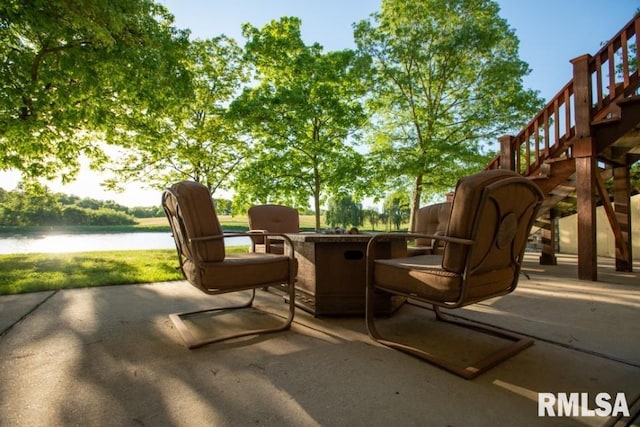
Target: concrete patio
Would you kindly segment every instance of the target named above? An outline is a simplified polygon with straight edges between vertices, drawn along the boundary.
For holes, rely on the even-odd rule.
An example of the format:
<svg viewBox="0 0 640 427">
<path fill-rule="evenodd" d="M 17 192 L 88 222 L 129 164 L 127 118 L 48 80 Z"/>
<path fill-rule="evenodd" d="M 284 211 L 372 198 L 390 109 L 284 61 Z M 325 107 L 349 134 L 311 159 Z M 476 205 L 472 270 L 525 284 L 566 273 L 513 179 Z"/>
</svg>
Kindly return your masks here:
<svg viewBox="0 0 640 427">
<path fill-rule="evenodd" d="M 216 344 L 190 351 L 185 348 L 167 315 L 216 305 L 216 298 L 232 299 L 237 297 L 208 297 L 184 282 L 91 288 L 0 297 L 0 426 L 90 425 L 95 426 L 242 426 L 246 425 L 293 426 L 531 426 L 538 425 L 571 426 L 640 425 L 637 415 L 640 383 L 640 265 L 636 264 L 634 273 L 615 273 L 609 259 L 601 259 L 598 282 L 577 281 L 576 258 L 559 254 L 559 266 L 538 266 L 536 254 L 528 254 L 519 287 L 513 294 L 453 312 L 466 319 L 489 324 L 536 338 L 533 346 L 472 381 L 464 380 L 405 354 L 378 345 L 368 338 L 362 317 L 314 317 L 298 309 L 291 331 Z M 392 318 L 379 320 L 391 335 L 401 327 L 429 344 L 435 352 L 450 352 L 465 360 L 502 343 L 434 320 L 433 313 L 406 303 Z M 597 393 L 623 393 L 632 414 L 627 420 L 595 416 L 538 417 L 539 393 L 587 393 L 592 406 Z M 256 306 L 285 315 L 286 307 L 279 294 L 260 291 Z M 243 316 L 261 322 L 270 321 L 266 315 Z"/>
</svg>

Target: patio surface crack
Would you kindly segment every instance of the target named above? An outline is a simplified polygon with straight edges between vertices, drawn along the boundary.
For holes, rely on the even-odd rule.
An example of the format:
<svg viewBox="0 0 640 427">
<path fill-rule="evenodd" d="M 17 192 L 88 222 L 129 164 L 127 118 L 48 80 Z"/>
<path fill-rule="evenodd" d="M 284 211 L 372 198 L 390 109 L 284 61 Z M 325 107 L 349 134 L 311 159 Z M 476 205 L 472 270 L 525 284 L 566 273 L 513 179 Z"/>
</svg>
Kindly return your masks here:
<svg viewBox="0 0 640 427">
<path fill-rule="evenodd" d="M 58 293 L 59 290 L 53 290 L 51 294 L 46 297 L 41 301 L 35 305 L 32 309 L 27 312 L 17 320 L 11 324 L 6 328 L 0 332 L 0 339 L 4 338 L 5 334 L 6 336 L 12 328 L 32 314 L 34 312 L 51 298 Z"/>
</svg>

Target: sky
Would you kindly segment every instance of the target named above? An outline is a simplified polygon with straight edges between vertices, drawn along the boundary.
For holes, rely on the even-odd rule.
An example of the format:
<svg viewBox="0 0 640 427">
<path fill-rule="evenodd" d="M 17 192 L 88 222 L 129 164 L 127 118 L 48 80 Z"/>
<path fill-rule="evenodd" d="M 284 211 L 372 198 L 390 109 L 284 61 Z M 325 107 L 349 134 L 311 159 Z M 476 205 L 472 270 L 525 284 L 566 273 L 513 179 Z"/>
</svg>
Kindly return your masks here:
<svg viewBox="0 0 640 427">
<path fill-rule="evenodd" d="M 571 78 L 572 68 L 570 60 L 584 54 L 594 54 L 629 21 L 640 7 L 640 0 L 498 0 L 500 15 L 514 31 L 520 42 L 519 48 L 520 58 L 529 64 L 531 71 L 523 80 L 525 88 L 537 91 L 543 99 L 550 100 Z M 352 23 L 369 18 L 370 14 L 379 10 L 381 0 L 158 0 L 175 16 L 175 27 L 190 29 L 192 38 L 209 38 L 224 34 L 244 44 L 245 40 L 241 34 L 241 24 L 248 22 L 258 28 L 283 16 L 296 16 L 302 20 L 302 37 L 306 44 L 319 43 L 328 51 L 354 48 Z M 106 192 L 100 186 L 100 177 L 84 168 L 76 181 L 64 186 L 56 182 L 45 183 L 53 190 L 83 197 L 113 200 L 126 206 L 150 206 L 160 204 L 160 191 L 146 189 L 141 183 L 129 185 L 124 193 Z M 20 177 L 17 173 L 0 172 L 0 188 L 12 190 Z"/>
</svg>

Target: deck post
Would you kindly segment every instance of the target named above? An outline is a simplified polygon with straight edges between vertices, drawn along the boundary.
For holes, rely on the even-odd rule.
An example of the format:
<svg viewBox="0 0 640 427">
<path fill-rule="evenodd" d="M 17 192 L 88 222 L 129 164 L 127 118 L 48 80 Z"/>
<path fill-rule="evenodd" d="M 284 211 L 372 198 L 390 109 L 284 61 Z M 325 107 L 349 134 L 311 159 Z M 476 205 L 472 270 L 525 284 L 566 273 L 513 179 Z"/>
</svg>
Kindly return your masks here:
<svg viewBox="0 0 640 427">
<path fill-rule="evenodd" d="M 626 246 L 626 251 L 622 251 L 616 246 L 616 271 L 633 272 L 632 237 L 631 222 L 630 177 L 629 168 L 628 164 L 624 166 L 618 166 L 613 168 L 614 187 L 614 205 L 615 217 L 622 236 L 622 244 Z"/>
<path fill-rule="evenodd" d="M 591 132 L 591 113 L 592 97 L 591 76 L 589 65 L 592 58 L 591 55 L 583 55 L 572 60 L 573 68 L 575 135 L 575 141 L 572 147 L 573 155 L 576 159 L 576 182 L 578 221 L 578 275 L 581 280 L 597 281 L 597 246 L 595 196 L 596 186 L 595 174 L 598 173 L 595 144 Z"/>
<path fill-rule="evenodd" d="M 505 169 L 509 170 L 516 171 L 515 155 L 515 151 L 513 148 L 513 143 L 514 137 L 510 135 L 505 135 L 498 138 L 500 145 L 500 169 Z"/>
<path fill-rule="evenodd" d="M 540 265 L 557 265 L 557 260 L 555 248 L 556 248 L 556 237 L 557 213 L 554 209 L 550 209 L 544 216 L 544 225 L 541 229 L 541 255 L 539 259 Z"/>
</svg>

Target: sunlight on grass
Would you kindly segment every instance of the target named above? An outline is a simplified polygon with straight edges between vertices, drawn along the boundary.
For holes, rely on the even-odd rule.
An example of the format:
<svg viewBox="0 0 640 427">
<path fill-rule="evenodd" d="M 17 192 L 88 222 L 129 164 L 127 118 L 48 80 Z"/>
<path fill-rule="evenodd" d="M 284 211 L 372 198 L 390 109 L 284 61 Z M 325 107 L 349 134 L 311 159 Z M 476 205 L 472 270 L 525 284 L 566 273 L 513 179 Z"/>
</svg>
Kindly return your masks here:
<svg viewBox="0 0 640 427">
<path fill-rule="evenodd" d="M 181 272 L 176 268 L 178 264 L 176 250 L 163 250 L 115 251 L 49 254 L 0 255 L 0 269 L 3 273 L 0 277 L 0 295 L 14 294 L 70 288 L 88 287 L 169 281 L 183 279 Z M 246 247 L 230 247 L 226 249 L 228 253 L 247 251 Z"/>
</svg>

